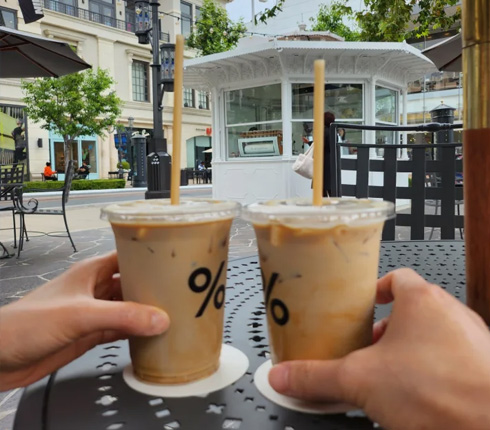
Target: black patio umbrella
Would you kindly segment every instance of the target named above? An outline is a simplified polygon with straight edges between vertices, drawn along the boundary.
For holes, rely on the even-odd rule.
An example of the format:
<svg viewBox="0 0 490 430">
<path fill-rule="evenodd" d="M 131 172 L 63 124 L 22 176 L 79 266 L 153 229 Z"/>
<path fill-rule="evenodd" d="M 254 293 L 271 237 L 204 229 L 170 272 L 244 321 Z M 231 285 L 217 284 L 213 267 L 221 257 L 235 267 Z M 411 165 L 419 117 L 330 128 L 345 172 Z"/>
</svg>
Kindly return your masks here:
<svg viewBox="0 0 490 430">
<path fill-rule="evenodd" d="M 421 52 L 432 61 L 439 70 L 444 71 L 462 72 L 462 44 L 461 33 L 458 34 L 426 49 Z"/>
<path fill-rule="evenodd" d="M 54 77 L 56 77 L 80 71 L 92 67 L 75 53 L 67 43 L 54 40 L 28 33 L 0 26 L 0 78 Z"/>
</svg>

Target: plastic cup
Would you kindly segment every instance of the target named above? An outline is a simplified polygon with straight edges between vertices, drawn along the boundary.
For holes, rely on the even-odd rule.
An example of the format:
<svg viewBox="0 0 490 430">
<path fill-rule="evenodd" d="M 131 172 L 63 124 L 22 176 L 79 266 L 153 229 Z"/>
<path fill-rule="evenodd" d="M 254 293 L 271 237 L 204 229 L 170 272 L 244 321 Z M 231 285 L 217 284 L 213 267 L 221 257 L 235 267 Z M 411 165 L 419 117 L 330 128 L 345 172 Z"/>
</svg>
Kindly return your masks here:
<svg viewBox="0 0 490 430">
<path fill-rule="evenodd" d="M 170 318 L 170 327 L 166 333 L 151 337 L 134 337 L 129 340 L 133 370 L 136 376 L 145 381 L 166 384 L 184 383 L 207 377 L 218 369 L 222 341 L 229 233 L 232 221 L 239 211 L 239 203 L 197 199 L 181 201 L 180 205 L 170 205 L 170 201 L 155 199 L 114 204 L 102 209 L 102 217 L 110 221 L 115 235 L 122 289 L 124 300 L 133 301 L 158 307 L 166 311 Z"/>
<path fill-rule="evenodd" d="M 391 202 L 365 200 L 333 198 L 323 200 L 323 206 L 313 206 L 311 200 L 301 199 L 279 200 L 253 204 L 244 208 L 242 217 L 253 223 L 258 243 L 272 360 L 274 364 L 289 360 L 312 359 L 335 359 L 372 343 L 372 329 L 381 236 L 385 220 L 394 216 L 394 206 Z"/>
</svg>

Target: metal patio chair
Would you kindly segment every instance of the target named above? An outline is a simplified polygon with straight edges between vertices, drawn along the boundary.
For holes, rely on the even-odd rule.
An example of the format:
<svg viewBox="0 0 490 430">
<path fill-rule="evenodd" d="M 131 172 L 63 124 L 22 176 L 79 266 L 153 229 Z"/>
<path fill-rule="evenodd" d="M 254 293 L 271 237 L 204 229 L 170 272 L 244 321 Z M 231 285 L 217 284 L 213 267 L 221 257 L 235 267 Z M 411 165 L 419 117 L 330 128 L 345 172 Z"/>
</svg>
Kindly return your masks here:
<svg viewBox="0 0 490 430">
<path fill-rule="evenodd" d="M 24 181 L 24 172 L 25 164 L 19 163 L 20 164 L 4 165 L 0 165 L 0 212 L 11 212 L 12 216 L 13 228 L 14 248 L 17 248 L 16 227 L 16 222 L 15 213 L 16 209 L 15 200 L 17 195 L 16 188 L 21 187 Z"/>
<path fill-rule="evenodd" d="M 30 200 L 27 206 L 36 206 L 36 210 L 29 210 L 22 204 L 17 207 L 17 211 L 20 215 L 20 237 L 17 257 L 19 257 L 24 245 L 24 232 L 28 230 L 26 229 L 25 216 L 28 215 L 55 215 L 62 216 L 67 234 L 59 236 L 57 232 L 47 233 L 43 234 L 54 237 L 68 237 L 75 252 L 77 252 L 76 248 L 70 233 L 66 217 L 66 205 L 68 201 L 69 195 L 74 174 L 74 169 L 73 160 L 70 160 L 65 175 L 64 186 L 53 191 L 62 191 L 61 205 L 61 209 L 43 209 L 38 207 L 38 203 L 36 199 L 30 199 Z M 42 190 L 38 190 L 32 189 L 33 192 Z"/>
</svg>

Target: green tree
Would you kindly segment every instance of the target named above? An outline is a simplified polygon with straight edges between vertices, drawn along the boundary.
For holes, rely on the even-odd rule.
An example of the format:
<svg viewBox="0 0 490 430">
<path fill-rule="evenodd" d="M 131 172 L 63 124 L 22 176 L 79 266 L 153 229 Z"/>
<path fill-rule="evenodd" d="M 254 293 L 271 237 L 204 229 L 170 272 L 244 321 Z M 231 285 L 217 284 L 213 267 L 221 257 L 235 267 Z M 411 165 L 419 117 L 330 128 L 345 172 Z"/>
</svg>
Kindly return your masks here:
<svg viewBox="0 0 490 430">
<path fill-rule="evenodd" d="M 461 20 L 461 8 L 457 6 L 458 0 L 364 0 L 364 9 L 356 12 L 347 4 L 347 0 L 341 0 L 337 10 L 348 15 L 353 15 L 360 29 L 360 40 L 369 41 L 391 41 L 398 42 L 409 39 L 427 36 L 432 30 L 448 30 Z M 415 7 L 418 6 L 417 13 Z"/>
<path fill-rule="evenodd" d="M 204 0 L 199 20 L 196 23 L 193 32 L 187 40 L 187 45 L 198 50 L 199 55 L 208 55 L 227 51 L 234 48 L 237 44 L 239 39 L 244 35 L 246 28 L 242 21 L 235 23 L 231 21 L 226 10 L 220 6 L 213 0 Z"/>
<path fill-rule="evenodd" d="M 342 37 L 347 41 L 360 41 L 360 33 L 354 21 L 352 12 L 348 13 L 345 9 L 343 3 L 337 2 L 332 2 L 329 6 L 325 5 L 321 5 L 319 11 L 318 16 L 309 19 L 313 23 L 312 28 L 313 31 L 328 31 Z M 343 21 L 347 19 L 350 25 L 348 25 Z"/>
<path fill-rule="evenodd" d="M 22 86 L 24 93 L 23 101 L 26 105 L 25 111 L 33 122 L 42 123 L 41 128 L 49 130 L 62 136 L 64 141 L 65 170 L 71 158 L 70 149 L 70 142 L 79 136 L 96 134 L 100 136 L 106 131 L 117 125 L 117 118 L 121 112 L 122 100 L 110 89 L 115 82 L 104 69 L 97 69 L 97 71 L 90 70 L 63 76 L 58 78 L 40 78 L 31 82 L 23 81 Z"/>
<path fill-rule="evenodd" d="M 359 40 L 368 41 L 401 41 L 414 38 L 420 38 L 428 35 L 435 30 L 448 30 L 461 21 L 461 9 L 458 5 L 459 0 L 363 0 L 365 7 L 361 10 L 353 10 L 348 4 L 348 0 L 340 0 L 334 4 L 335 14 L 340 13 L 347 17 L 354 16 L 360 30 Z M 285 2 L 295 0 L 278 0 L 277 5 L 259 15 L 256 21 L 264 22 L 280 13 Z M 325 29 L 343 36 L 339 28 L 336 32 L 325 25 Z M 335 19 L 328 18 L 325 23 L 336 25 Z"/>
<path fill-rule="evenodd" d="M 273 18 L 274 17 L 280 12 L 282 12 L 282 8 L 286 0 L 277 0 L 275 5 L 271 8 L 267 8 L 262 12 L 253 17 L 256 26 L 259 22 L 266 23 L 269 18 Z"/>
</svg>

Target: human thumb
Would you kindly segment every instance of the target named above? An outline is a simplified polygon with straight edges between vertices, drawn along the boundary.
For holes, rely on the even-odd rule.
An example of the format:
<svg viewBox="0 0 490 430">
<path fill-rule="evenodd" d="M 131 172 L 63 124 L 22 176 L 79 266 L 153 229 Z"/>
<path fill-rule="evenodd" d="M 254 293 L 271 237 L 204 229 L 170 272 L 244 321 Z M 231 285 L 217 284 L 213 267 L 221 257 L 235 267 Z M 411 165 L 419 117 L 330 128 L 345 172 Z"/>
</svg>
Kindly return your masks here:
<svg viewBox="0 0 490 430">
<path fill-rule="evenodd" d="M 273 389 L 282 394 L 293 397 L 311 401 L 334 402 L 344 402 L 355 404 L 355 401 L 348 392 L 346 383 L 347 381 L 342 359 L 323 361 L 318 360 L 298 361 L 292 361 L 284 362 L 274 366 L 269 373 L 269 382 Z"/>
<path fill-rule="evenodd" d="M 152 306 L 140 304 L 132 302 L 110 301 L 96 300 L 85 310 L 82 321 L 78 325 L 78 335 L 83 336 L 97 331 L 106 330 L 115 330 L 127 335 L 138 336 L 149 336 L 161 334 L 167 330 L 170 324 L 170 321 L 167 313 L 160 309 Z"/>
</svg>

